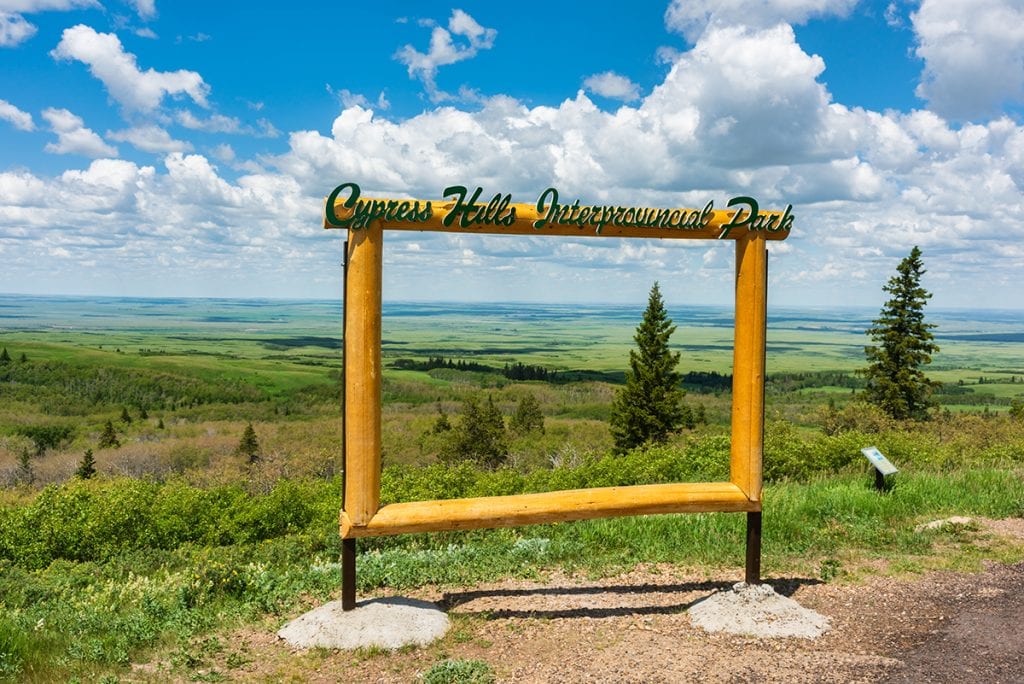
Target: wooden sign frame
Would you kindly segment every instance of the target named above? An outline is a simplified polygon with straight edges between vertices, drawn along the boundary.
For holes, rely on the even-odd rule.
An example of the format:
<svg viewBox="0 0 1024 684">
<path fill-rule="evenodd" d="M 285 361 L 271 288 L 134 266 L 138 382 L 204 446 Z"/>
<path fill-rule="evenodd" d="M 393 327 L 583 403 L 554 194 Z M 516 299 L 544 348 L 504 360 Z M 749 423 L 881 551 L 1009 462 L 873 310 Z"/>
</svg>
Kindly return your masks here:
<svg viewBox="0 0 1024 684">
<path fill-rule="evenodd" d="M 452 221 L 449 214 L 460 212 L 460 201 L 427 203 L 421 200 L 362 200 L 383 207 L 385 202 L 416 203 L 431 209 L 431 217 L 413 222 L 383 216 L 369 221 L 359 229 L 350 227 L 346 247 L 344 335 L 344 495 L 339 525 L 343 543 L 343 608 L 355 608 L 355 539 L 362 537 L 436 531 L 500 527 L 632 515 L 692 512 L 747 512 L 747 583 L 760 582 L 760 550 L 767 282 L 767 240 L 787 238 L 789 230 L 772 230 L 772 218 L 778 226 L 781 212 L 758 213 L 756 202 L 748 206 L 745 227 L 733 231 L 744 209 L 717 211 L 706 206 L 701 224 L 690 229 L 657 227 L 627 228 L 612 226 L 596 232 L 587 226 L 549 221 L 540 231 L 534 226 L 544 214 L 539 206 L 504 203 L 506 223 L 483 224 Z M 410 502 L 380 506 L 382 361 L 381 354 L 383 243 L 385 230 L 411 230 L 486 234 L 553 235 L 687 239 L 730 239 L 735 241 L 735 314 L 730 469 L 729 482 L 685 483 L 610 487 L 503 496 Z M 352 219 L 355 202 L 339 198 L 336 190 L 326 203 L 325 228 L 339 228 L 339 217 Z"/>
</svg>

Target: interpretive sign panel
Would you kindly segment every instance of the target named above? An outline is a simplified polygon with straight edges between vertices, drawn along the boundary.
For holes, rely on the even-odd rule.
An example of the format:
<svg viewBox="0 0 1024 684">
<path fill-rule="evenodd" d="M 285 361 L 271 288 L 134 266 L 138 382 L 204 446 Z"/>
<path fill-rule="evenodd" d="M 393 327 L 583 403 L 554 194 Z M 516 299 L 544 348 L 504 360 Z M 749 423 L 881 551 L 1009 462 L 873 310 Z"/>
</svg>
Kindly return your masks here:
<svg viewBox="0 0 1024 684">
<path fill-rule="evenodd" d="M 885 476 L 897 473 L 898 469 L 875 447 L 873 446 L 860 449 L 861 451 L 878 472 Z"/>
</svg>

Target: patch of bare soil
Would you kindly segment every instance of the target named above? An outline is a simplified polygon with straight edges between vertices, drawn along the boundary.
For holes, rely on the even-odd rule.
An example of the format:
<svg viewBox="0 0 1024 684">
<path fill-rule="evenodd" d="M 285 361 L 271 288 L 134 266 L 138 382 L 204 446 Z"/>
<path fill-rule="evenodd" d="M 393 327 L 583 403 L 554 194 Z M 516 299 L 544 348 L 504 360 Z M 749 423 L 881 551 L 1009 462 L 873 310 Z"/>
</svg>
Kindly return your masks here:
<svg viewBox="0 0 1024 684">
<path fill-rule="evenodd" d="M 220 664 L 215 670 L 238 681 L 412 682 L 441 658 L 468 658 L 488 661 L 501 681 L 530 682 L 1024 682 L 1024 562 L 1011 565 L 987 564 L 982 573 L 933 572 L 911 579 L 876 576 L 858 584 L 834 584 L 803 577 L 767 578 L 776 591 L 828 617 L 832 629 L 817 639 L 791 638 L 764 639 L 703 631 L 692 624 L 686 610 L 715 591 L 728 590 L 739 577 L 706 578 L 671 566 L 646 567 L 614 578 L 595 580 L 555 575 L 543 583 L 511 580 L 456 591 L 419 591 L 416 597 L 440 602 L 449 612 L 454 624 L 448 636 L 431 646 L 394 652 L 295 651 L 261 631 L 239 631 L 226 638 L 251 656 L 246 664 L 230 669 Z M 984 531 L 1024 540 L 1024 521 L 980 521 Z"/>
</svg>

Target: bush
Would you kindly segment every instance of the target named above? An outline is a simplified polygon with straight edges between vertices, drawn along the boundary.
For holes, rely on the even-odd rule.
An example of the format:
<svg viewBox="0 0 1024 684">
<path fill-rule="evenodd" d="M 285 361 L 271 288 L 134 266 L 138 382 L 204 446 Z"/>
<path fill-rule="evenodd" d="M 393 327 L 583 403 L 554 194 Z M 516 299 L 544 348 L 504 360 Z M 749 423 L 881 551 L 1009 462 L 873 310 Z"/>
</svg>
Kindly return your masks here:
<svg viewBox="0 0 1024 684">
<path fill-rule="evenodd" d="M 493 670 L 486 662 L 479 660 L 457 660 L 449 659 L 437 663 L 424 673 L 423 680 L 425 684 L 490 684 L 496 680 Z"/>
</svg>

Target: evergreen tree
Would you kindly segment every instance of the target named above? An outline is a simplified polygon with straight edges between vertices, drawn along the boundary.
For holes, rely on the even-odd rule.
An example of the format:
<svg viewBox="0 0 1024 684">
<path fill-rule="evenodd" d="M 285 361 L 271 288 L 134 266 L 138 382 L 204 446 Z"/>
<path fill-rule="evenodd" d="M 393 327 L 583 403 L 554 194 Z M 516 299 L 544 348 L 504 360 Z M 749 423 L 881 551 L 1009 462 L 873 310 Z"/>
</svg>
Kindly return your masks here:
<svg viewBox="0 0 1024 684">
<path fill-rule="evenodd" d="M 439 401 L 437 405 L 438 416 L 431 430 L 433 434 L 439 434 L 451 431 L 453 428 L 448 416 Z"/>
<path fill-rule="evenodd" d="M 27 363 L 28 360 L 26 354 L 22 352 L 19 358 L 19 363 Z"/>
<path fill-rule="evenodd" d="M 84 453 L 83 457 L 76 471 L 76 477 L 83 479 L 90 479 L 96 474 L 95 461 L 92 449 L 87 449 Z"/>
<path fill-rule="evenodd" d="M 931 295 L 919 283 L 924 272 L 920 248 L 915 246 L 907 258 L 903 259 L 897 268 L 897 275 L 893 276 L 882 289 L 891 296 L 867 333 L 877 345 L 864 347 L 869 366 L 862 373 L 867 377 L 866 398 L 895 419 L 926 419 L 928 408 L 935 404 L 930 399 L 931 392 L 940 384 L 927 379 L 921 367 L 931 362 L 931 354 L 939 350 L 931 330 L 936 326 L 925 323 L 923 309 Z"/>
<path fill-rule="evenodd" d="M 534 431 L 544 432 L 544 418 L 537 400 L 532 393 L 526 393 L 518 402 L 517 407 L 510 420 L 509 426 L 511 431 L 519 435 L 524 435 Z"/>
<path fill-rule="evenodd" d="M 496 468 L 504 463 L 508 455 L 507 436 L 503 417 L 489 394 L 486 404 L 481 405 L 474 396 L 464 399 L 463 412 L 449 449 L 440 456 L 446 461 L 470 460 L 489 468 Z"/>
<path fill-rule="evenodd" d="M 159 419 L 158 417 L 157 429 L 163 430 L 165 427 L 162 417 L 160 417 Z"/>
<path fill-rule="evenodd" d="M 20 480 L 27 484 L 33 483 L 35 479 L 33 466 L 31 462 L 32 454 L 28 449 L 22 449 L 19 455 L 19 469 L 18 471 Z"/>
<path fill-rule="evenodd" d="M 132 419 L 128 412 L 126 407 L 122 407 L 122 412 L 119 420 L 127 425 L 132 423 Z"/>
<path fill-rule="evenodd" d="M 0 365 L 7 365 L 11 363 L 11 358 L 6 347 L 4 347 L 0 353 Z"/>
<path fill-rule="evenodd" d="M 145 407 L 141 407 L 139 411 L 139 417 L 142 421 L 148 419 L 148 412 Z"/>
<path fill-rule="evenodd" d="M 669 338 L 676 329 L 666 312 L 658 284 L 656 282 L 650 292 L 648 304 L 634 338 L 638 349 L 630 351 L 630 369 L 626 374 L 626 385 L 617 392 L 612 408 L 610 425 L 616 452 L 622 453 L 647 442 L 663 442 L 681 427 L 684 415 L 680 402 L 685 392 L 680 388 L 681 374 L 676 370 L 680 355 L 669 350 Z"/>
<path fill-rule="evenodd" d="M 98 448 L 119 448 L 120 444 L 113 426 L 112 421 L 108 420 L 100 436 L 98 444 Z"/>
<path fill-rule="evenodd" d="M 1024 400 L 1015 397 L 1011 402 L 1009 411 L 1009 415 L 1013 418 L 1019 420 L 1024 420 Z"/>
<path fill-rule="evenodd" d="M 236 449 L 236 453 L 246 456 L 250 464 L 253 464 L 260 460 L 259 450 L 260 450 L 256 434 L 250 421 L 247 425 Z"/>
</svg>

